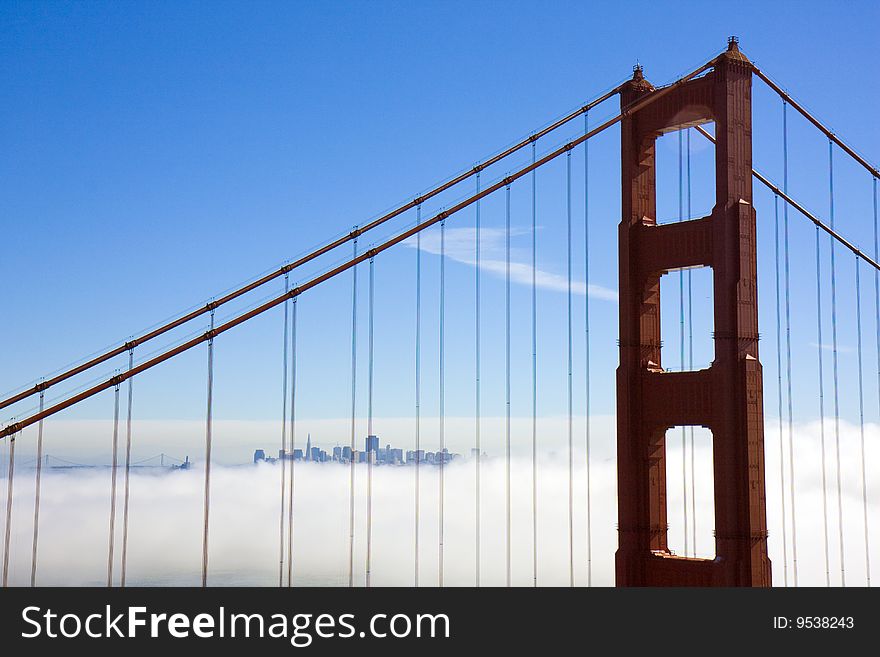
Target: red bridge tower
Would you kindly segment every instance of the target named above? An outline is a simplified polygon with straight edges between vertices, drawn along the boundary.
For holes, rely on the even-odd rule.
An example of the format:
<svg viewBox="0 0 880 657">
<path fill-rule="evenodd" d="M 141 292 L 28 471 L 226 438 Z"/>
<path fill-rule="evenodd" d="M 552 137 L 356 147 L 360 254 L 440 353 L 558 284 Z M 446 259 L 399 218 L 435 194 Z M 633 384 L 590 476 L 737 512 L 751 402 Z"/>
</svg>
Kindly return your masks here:
<svg viewBox="0 0 880 657">
<path fill-rule="evenodd" d="M 756 221 L 752 200 L 751 64 L 731 38 L 727 52 L 717 58 L 712 72 L 687 82 L 621 122 L 622 220 L 619 226 L 620 364 L 617 373 L 619 547 L 615 557 L 617 586 L 770 586 L 772 569 L 767 554 L 763 432 L 762 371 L 758 356 Z M 716 558 L 708 560 L 671 555 L 667 542 L 665 435 L 669 428 L 682 425 L 706 426 L 713 433 Z M 656 224 L 655 141 L 661 134 L 712 121 L 716 127 L 716 203 L 710 216 L 668 225 Z M 666 372 L 661 367 L 660 278 L 663 273 L 694 266 L 712 266 L 714 277 L 714 360 L 708 369 L 689 372 Z M 656 91 L 638 69 L 621 91 L 622 108 Z"/>
</svg>

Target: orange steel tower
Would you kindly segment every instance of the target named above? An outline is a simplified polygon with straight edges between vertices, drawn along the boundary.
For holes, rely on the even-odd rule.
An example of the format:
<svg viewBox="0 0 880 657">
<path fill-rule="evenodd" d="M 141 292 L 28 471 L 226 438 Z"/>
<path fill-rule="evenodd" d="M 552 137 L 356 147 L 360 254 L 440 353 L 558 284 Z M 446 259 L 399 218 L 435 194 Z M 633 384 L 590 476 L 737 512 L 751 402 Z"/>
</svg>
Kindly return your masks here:
<svg viewBox="0 0 880 657">
<path fill-rule="evenodd" d="M 620 362 L 617 374 L 619 545 L 616 555 L 617 586 L 769 586 L 772 578 L 767 543 L 763 435 L 762 370 L 758 355 L 756 248 L 756 217 L 752 202 L 751 64 L 731 37 L 727 51 L 717 58 L 712 72 L 684 83 L 647 107 L 623 118 L 621 126 L 622 172 L 622 219 L 619 226 Z M 670 427 L 690 425 L 708 427 L 713 437 L 716 558 L 708 560 L 671 555 L 667 541 L 665 434 Z M 716 203 L 710 216 L 662 226 L 656 223 L 655 142 L 661 134 L 712 121 L 716 127 Z M 685 372 L 664 372 L 661 361 L 660 276 L 673 270 L 696 266 L 712 267 L 714 279 L 714 360 L 708 369 Z M 632 79 L 621 88 L 622 108 L 656 91 L 637 66 Z"/>
</svg>

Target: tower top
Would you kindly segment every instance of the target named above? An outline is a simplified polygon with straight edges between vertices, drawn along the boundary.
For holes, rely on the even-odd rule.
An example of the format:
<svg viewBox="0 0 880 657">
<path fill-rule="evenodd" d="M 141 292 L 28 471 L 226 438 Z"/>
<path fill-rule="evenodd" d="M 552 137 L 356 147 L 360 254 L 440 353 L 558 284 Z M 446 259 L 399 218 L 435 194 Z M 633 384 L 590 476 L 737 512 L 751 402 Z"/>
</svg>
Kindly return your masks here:
<svg viewBox="0 0 880 657">
<path fill-rule="evenodd" d="M 624 84 L 623 87 L 624 88 L 639 92 L 653 91 L 654 87 L 644 78 L 644 70 L 641 64 L 638 61 L 633 67 L 633 73 L 631 79 Z"/>
<path fill-rule="evenodd" d="M 722 54 L 722 57 L 726 57 L 727 59 L 749 63 L 748 58 L 739 50 L 739 38 L 732 35 L 728 37 L 727 44 L 727 48 L 726 52 Z"/>
</svg>

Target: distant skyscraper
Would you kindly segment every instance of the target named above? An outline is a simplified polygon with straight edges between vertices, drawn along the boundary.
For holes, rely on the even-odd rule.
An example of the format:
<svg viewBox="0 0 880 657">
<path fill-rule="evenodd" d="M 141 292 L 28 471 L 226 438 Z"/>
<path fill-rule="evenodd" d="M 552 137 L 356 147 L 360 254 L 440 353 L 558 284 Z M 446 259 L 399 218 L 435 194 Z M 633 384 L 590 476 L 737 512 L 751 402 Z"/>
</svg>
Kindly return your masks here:
<svg viewBox="0 0 880 657">
<path fill-rule="evenodd" d="M 344 461 L 349 462 L 352 460 L 352 451 L 350 446 L 344 446 L 342 450 L 342 457 Z"/>
<path fill-rule="evenodd" d="M 257 463 L 265 460 L 265 451 L 262 449 L 258 449 L 254 451 L 253 462 Z"/>
<path fill-rule="evenodd" d="M 305 453 L 305 460 L 307 461 L 312 460 L 312 451 L 310 437 L 310 432 L 308 435 L 306 448 Z"/>
<path fill-rule="evenodd" d="M 339 446 L 335 446 L 333 449 L 333 460 L 336 461 L 340 461 L 342 458 L 342 448 Z"/>
<path fill-rule="evenodd" d="M 366 436 L 365 445 L 365 452 L 378 452 L 379 447 L 378 436 L 372 435 Z"/>
</svg>

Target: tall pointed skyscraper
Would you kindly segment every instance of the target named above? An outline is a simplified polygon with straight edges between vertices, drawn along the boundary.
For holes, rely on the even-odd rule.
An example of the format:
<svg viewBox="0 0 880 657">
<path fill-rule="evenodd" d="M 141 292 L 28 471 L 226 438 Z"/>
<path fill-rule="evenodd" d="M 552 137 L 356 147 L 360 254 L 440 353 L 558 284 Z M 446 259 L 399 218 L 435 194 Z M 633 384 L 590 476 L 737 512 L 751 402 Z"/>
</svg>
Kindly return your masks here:
<svg viewBox="0 0 880 657">
<path fill-rule="evenodd" d="M 304 460 L 308 461 L 311 460 L 311 449 L 310 432 L 307 436 L 307 443 L 306 447 L 305 458 Z"/>
</svg>

